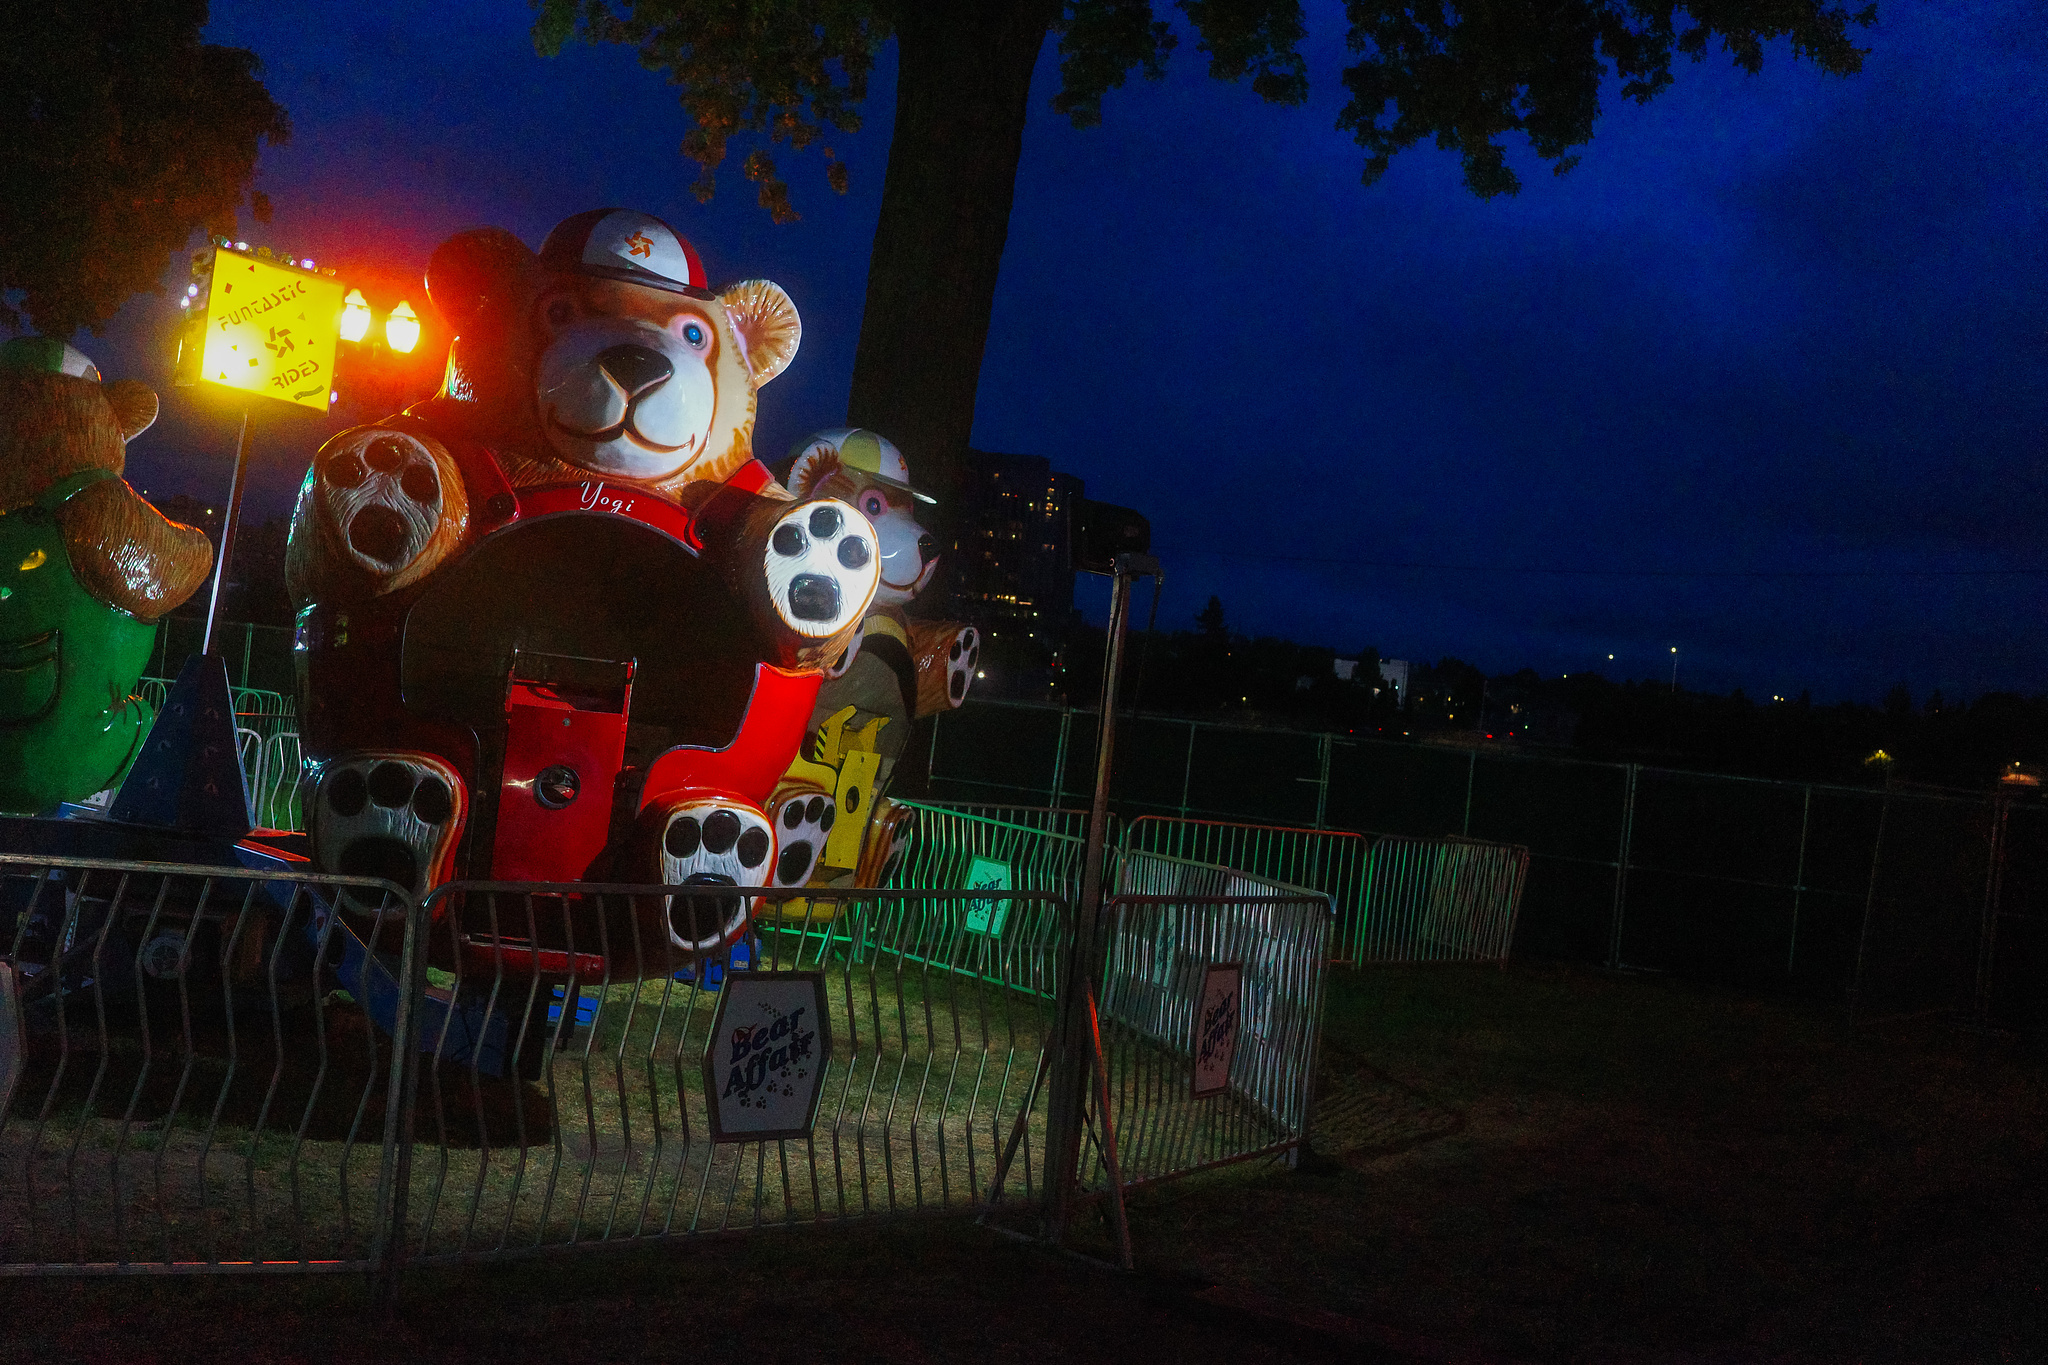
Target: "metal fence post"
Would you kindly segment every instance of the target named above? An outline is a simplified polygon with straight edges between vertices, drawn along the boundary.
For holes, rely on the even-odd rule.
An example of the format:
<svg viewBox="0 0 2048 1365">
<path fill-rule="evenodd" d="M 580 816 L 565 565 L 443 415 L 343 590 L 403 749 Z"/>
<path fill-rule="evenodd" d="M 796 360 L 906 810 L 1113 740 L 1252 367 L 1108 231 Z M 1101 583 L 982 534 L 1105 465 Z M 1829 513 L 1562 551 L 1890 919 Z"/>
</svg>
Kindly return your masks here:
<svg viewBox="0 0 2048 1365">
<path fill-rule="evenodd" d="M 1191 720 L 1188 724 L 1188 737 L 1182 789 L 1178 812 L 1184 819 L 1188 814 L 1196 729 L 1196 723 Z"/>
<path fill-rule="evenodd" d="M 1860 931 L 1853 974 L 1848 993 L 1848 1021 L 1853 1025 L 1862 987 L 1878 876 L 1885 829 L 1888 818 L 1890 800 L 1888 792 L 1881 805 L 1879 822 L 1873 844 L 1872 858 L 1867 886 L 1865 910 Z"/>
<path fill-rule="evenodd" d="M 1072 707 L 1062 706 L 1053 765 L 1052 782 L 1047 805 L 1053 809 L 1061 806 L 1064 792 L 1064 764 L 1068 747 L 1072 716 Z"/>
<path fill-rule="evenodd" d="M 1314 828 L 1319 831 L 1325 828 L 1330 776 L 1332 745 L 1332 735 L 1325 733 L 1319 737 L 1319 767 L 1317 800 L 1314 823 Z"/>
<path fill-rule="evenodd" d="M 1805 787 L 1802 811 L 1802 824 L 1793 891 L 1793 902 L 1786 971 L 1788 978 L 1794 974 L 1797 939 L 1804 887 L 1804 868 L 1806 860 L 1810 823 L 1812 788 L 1810 784 Z"/>
<path fill-rule="evenodd" d="M 1461 835 L 1469 837 L 1471 832 L 1471 815 L 1477 751 L 1468 749 L 1468 770 Z"/>
<path fill-rule="evenodd" d="M 1615 884 L 1607 965 L 1611 970 L 1621 967 L 1621 949 L 1626 903 L 1628 873 L 1631 854 L 1632 831 L 1639 771 L 1639 765 L 1625 765 L 1624 796 L 1619 844 L 1617 854 Z"/>
<path fill-rule="evenodd" d="M 387 1321 L 395 1309 L 398 1276 L 404 1261 L 418 1079 L 417 1004 L 426 991 L 428 956 L 426 912 L 408 896 L 403 903 L 405 914 L 399 973 L 399 994 L 391 1036 L 393 1058 L 384 1129 L 384 1153 L 380 1168 L 382 1227 L 372 1256 L 375 1263 L 373 1295 L 375 1311 Z"/>
<path fill-rule="evenodd" d="M 1978 1029 L 1990 1028 L 1990 1000 L 1996 952 L 1997 928 L 2002 892 L 2005 835 L 2011 802 L 2000 797 L 1994 797 L 1990 835 L 1990 841 L 1975 987 L 1973 1022 Z"/>
</svg>

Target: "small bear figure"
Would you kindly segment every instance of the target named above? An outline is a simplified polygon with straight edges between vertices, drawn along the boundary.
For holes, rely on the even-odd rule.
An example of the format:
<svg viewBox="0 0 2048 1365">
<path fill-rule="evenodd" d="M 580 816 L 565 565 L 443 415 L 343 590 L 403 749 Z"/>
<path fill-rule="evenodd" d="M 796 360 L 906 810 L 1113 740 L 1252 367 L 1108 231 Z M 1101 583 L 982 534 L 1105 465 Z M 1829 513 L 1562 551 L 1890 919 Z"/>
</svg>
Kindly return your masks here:
<svg viewBox="0 0 2048 1365">
<path fill-rule="evenodd" d="M 96 365 L 74 348 L 56 339 L 29 337 L 0 345 L 0 812 L 32 815 L 113 787 L 128 771 L 154 716 L 135 690 L 155 644 L 157 619 L 188 599 L 204 581 L 212 564 L 212 548 L 203 531 L 167 520 L 123 481 L 126 445 L 153 424 L 160 408 L 157 393 L 138 381 L 104 381 Z"/>
<path fill-rule="evenodd" d="M 315 859 L 326 870 L 383 876 L 419 894 L 453 877 L 756 887 L 768 881 L 776 841 L 762 805 L 798 747 L 826 663 L 844 653 L 881 580 L 875 528 L 846 501 L 791 496 L 751 455 L 756 393 L 791 362 L 802 334 L 796 307 L 778 285 L 753 279 L 713 292 L 695 249 L 667 223 L 635 210 L 599 209 L 559 223 L 537 254 L 503 230 L 469 230 L 441 245 L 428 264 L 427 293 L 455 331 L 442 392 L 399 415 L 336 435 L 318 451 L 301 490 L 288 543 L 287 580 L 300 614 L 296 645 L 304 745 L 314 766 L 308 808 Z M 671 955 L 713 951 L 745 932 L 748 900 L 678 897 L 642 928 L 641 970 L 657 974 Z"/>
<path fill-rule="evenodd" d="M 882 886 L 902 865 L 912 832 L 907 815 L 885 799 L 889 783 L 915 720 L 963 704 L 979 662 L 980 636 L 973 625 L 912 619 L 904 613 L 931 581 L 938 566 L 937 540 L 915 520 L 914 505 L 934 499 L 912 487 L 906 459 L 891 441 L 863 428 L 836 428 L 814 433 L 794 448 L 784 482 L 799 497 L 834 497 L 853 504 L 875 526 L 880 547 L 881 581 L 875 601 L 846 653 L 828 667 L 802 751 L 768 803 L 782 842 L 773 884 Z M 792 904 L 793 912 L 823 919 L 830 907 Z"/>
</svg>

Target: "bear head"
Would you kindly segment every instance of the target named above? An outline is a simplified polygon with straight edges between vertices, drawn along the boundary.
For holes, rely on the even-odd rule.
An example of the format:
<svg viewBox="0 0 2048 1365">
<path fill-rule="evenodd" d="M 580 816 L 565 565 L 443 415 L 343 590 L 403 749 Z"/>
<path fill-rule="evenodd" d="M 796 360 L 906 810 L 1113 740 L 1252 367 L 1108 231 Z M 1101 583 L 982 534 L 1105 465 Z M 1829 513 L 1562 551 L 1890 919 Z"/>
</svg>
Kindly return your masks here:
<svg viewBox="0 0 2048 1365">
<path fill-rule="evenodd" d="M 895 444 L 869 430 L 837 427 L 815 433 L 796 444 L 783 483 L 798 499 L 833 497 L 857 507 L 875 526 L 879 543 L 880 581 L 874 600 L 876 605 L 904 609 L 927 587 L 938 565 L 937 540 L 915 520 L 915 503 L 935 500 L 910 486 L 907 463 Z"/>
<path fill-rule="evenodd" d="M 714 293 L 707 285 L 701 261 L 689 243 L 661 220 L 630 210 L 603 209 L 577 215 L 556 226 L 537 255 L 502 229 L 461 232 L 436 250 L 428 269 L 428 294 L 456 331 L 442 393 L 413 412 L 493 445 L 511 482 L 525 486 L 593 477 L 674 492 L 691 483 L 722 482 L 751 458 L 757 389 L 785 369 L 800 344 L 801 322 L 788 294 L 769 281 L 748 280 Z"/>
<path fill-rule="evenodd" d="M 79 586 L 96 600 L 141 621 L 152 621 L 186 600 L 203 582 L 211 563 L 211 548 L 202 531 L 169 521 L 122 482 L 126 444 L 153 424 L 160 408 L 157 393 L 137 380 L 105 381 L 90 359 L 67 344 L 49 337 L 16 338 L 0 348 L 0 517 L 14 516 L 10 525 L 50 522 L 62 538 L 70 570 Z M 19 613 L 33 594 L 17 598 L 10 584 L 0 584 L 0 599 Z M 26 573 L 46 561 L 24 554 L 19 571 Z"/>
</svg>

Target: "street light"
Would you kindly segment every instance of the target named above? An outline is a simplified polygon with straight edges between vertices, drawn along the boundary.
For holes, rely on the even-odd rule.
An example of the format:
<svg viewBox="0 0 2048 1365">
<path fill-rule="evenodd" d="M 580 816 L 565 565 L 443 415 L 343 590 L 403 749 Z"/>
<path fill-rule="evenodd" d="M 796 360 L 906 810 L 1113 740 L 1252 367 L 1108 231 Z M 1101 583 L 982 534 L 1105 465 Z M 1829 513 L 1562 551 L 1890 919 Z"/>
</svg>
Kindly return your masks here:
<svg viewBox="0 0 2048 1365">
<path fill-rule="evenodd" d="M 1677 658 L 1678 650 L 1676 646 L 1672 646 L 1670 651 L 1672 656 L 1672 691 L 1675 695 L 1676 685 L 1676 678 L 1678 662 Z"/>
</svg>

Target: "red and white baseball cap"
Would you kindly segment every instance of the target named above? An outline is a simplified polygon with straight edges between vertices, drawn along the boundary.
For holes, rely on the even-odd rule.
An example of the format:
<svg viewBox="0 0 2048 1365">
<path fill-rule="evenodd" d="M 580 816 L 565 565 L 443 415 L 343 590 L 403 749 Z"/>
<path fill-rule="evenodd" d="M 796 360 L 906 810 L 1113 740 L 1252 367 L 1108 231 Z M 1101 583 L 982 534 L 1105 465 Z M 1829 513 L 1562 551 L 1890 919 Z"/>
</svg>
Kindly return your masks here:
<svg viewBox="0 0 2048 1365">
<path fill-rule="evenodd" d="M 662 220 L 638 211 L 608 208 L 583 212 L 562 221 L 549 234 L 540 251 L 541 264 L 549 269 L 615 279 L 706 300 L 714 298 L 701 259 L 689 242 Z"/>
</svg>

